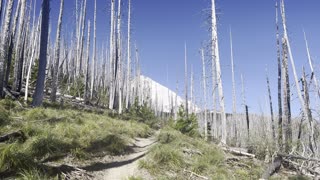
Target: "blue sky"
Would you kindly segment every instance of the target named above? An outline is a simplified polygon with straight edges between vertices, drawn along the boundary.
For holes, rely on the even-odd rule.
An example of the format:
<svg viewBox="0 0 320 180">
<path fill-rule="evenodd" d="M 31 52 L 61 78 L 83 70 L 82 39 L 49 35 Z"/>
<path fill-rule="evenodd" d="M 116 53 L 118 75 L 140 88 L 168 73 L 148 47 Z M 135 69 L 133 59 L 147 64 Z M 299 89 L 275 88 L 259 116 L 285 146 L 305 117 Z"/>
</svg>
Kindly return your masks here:
<svg viewBox="0 0 320 180">
<path fill-rule="evenodd" d="M 193 66 L 198 82 L 201 74 L 201 63 L 199 49 L 208 45 L 210 38 L 209 26 L 210 8 L 211 0 L 132 0 L 132 42 L 136 43 L 139 49 L 143 75 L 144 74 L 174 90 L 178 80 L 180 93 L 183 93 L 184 63 L 184 43 L 187 42 L 188 56 L 188 64 Z M 268 67 L 274 104 L 276 109 L 277 66 L 275 32 L 275 0 L 245 0 L 241 1 L 233 0 L 217 0 L 216 4 L 218 11 L 218 25 L 222 74 L 227 110 L 231 112 L 231 75 L 230 58 L 229 27 L 232 28 L 237 91 L 238 111 L 242 111 L 241 104 L 241 87 L 240 74 L 243 73 L 245 80 L 247 101 L 251 111 L 260 112 L 262 108 L 265 113 L 269 113 L 269 108 L 265 109 L 265 101 L 267 93 L 265 75 L 265 68 Z M 317 75 L 320 75 L 319 69 L 320 53 L 320 25 L 319 21 L 320 15 L 320 1 L 316 0 L 303 1 L 299 0 L 285 0 L 286 7 L 288 30 L 299 77 L 303 65 L 309 70 L 302 30 L 304 28 L 308 36 L 309 44 Z M 108 43 L 110 18 L 110 0 L 97 0 L 98 5 L 97 32 L 99 46 Z M 65 0 L 64 32 L 68 33 L 72 30 L 71 25 L 74 21 L 73 12 L 75 8 L 75 0 Z M 51 0 L 51 14 L 52 26 L 54 29 L 57 20 L 59 5 L 59 0 Z M 293 112 L 298 112 L 298 103 L 295 87 L 292 85 L 293 99 Z M 88 18 L 93 20 L 93 0 L 88 0 Z M 167 82 L 166 70 L 168 65 L 169 72 L 169 82 Z M 123 7 L 127 9 L 127 1 L 123 2 Z M 37 0 L 39 9 L 42 0 Z M 126 25 L 124 21 L 123 26 L 126 35 Z M 194 84 L 199 88 L 200 82 Z M 290 79 L 293 85 L 293 79 L 291 75 Z M 122 16 L 126 20 L 126 13 Z"/>
</svg>

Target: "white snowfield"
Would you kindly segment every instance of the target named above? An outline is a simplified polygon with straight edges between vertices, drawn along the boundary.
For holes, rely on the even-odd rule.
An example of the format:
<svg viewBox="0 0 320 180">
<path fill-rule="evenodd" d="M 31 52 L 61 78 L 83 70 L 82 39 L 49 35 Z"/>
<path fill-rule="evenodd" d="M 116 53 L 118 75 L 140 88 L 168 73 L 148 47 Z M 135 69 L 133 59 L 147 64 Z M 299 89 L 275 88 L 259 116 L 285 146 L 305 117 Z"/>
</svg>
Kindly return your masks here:
<svg viewBox="0 0 320 180">
<path fill-rule="evenodd" d="M 165 86 L 159 83 L 148 77 L 142 75 L 141 74 L 140 79 L 134 79 L 133 81 L 132 90 L 135 91 L 137 82 L 136 80 L 140 80 L 139 93 L 140 101 L 141 102 L 145 101 L 149 101 L 148 98 L 151 98 L 151 106 L 156 110 L 159 112 L 170 112 L 173 107 L 174 111 L 178 110 L 178 109 L 181 104 L 185 106 L 185 100 L 176 93 Z M 189 100 L 188 103 L 189 111 L 192 112 L 199 111 L 199 108 L 193 103 Z"/>
</svg>

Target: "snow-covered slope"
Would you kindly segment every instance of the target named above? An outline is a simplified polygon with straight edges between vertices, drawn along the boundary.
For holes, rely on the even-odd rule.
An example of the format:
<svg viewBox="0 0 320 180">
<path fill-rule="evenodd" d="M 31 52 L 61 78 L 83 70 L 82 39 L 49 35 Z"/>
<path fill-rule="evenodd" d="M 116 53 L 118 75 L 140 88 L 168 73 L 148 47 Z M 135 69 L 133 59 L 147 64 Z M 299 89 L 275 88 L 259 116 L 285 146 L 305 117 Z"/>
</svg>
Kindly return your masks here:
<svg viewBox="0 0 320 180">
<path fill-rule="evenodd" d="M 152 99 L 148 101 L 152 103 L 151 104 L 151 106 L 159 111 L 166 112 L 170 112 L 172 108 L 176 110 L 181 104 L 185 106 L 185 101 L 182 97 L 178 96 L 175 92 L 148 77 L 141 75 L 139 81 L 140 79 L 140 88 L 139 93 L 142 101 L 147 101 L 147 99 L 150 98 Z M 189 107 L 190 111 L 198 109 L 194 104 L 189 101 Z M 137 81 L 133 81 L 134 83 L 133 87 L 135 87 L 137 83 Z"/>
</svg>

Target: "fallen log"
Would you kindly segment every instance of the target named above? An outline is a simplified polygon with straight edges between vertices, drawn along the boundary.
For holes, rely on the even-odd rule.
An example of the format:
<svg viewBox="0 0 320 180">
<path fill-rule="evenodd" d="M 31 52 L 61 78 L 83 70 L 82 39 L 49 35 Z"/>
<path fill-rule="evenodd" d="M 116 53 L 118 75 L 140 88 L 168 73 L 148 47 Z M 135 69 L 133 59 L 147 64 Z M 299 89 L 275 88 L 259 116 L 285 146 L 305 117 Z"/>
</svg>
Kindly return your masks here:
<svg viewBox="0 0 320 180">
<path fill-rule="evenodd" d="M 271 177 L 274 173 L 278 172 L 281 166 L 283 160 L 281 156 L 277 156 L 269 165 L 263 174 L 261 178 L 262 179 L 269 179 L 269 177 Z"/>
<path fill-rule="evenodd" d="M 306 157 L 294 155 L 290 155 L 279 153 L 278 152 L 278 156 L 279 156 L 290 159 L 297 159 L 301 160 L 310 161 L 319 162 L 320 164 L 320 159 Z"/>
<path fill-rule="evenodd" d="M 237 150 L 229 148 L 222 147 L 224 148 L 221 148 L 225 151 L 238 156 L 247 156 L 245 157 L 255 158 L 255 155 L 250 153 L 244 152 Z"/>
<path fill-rule="evenodd" d="M 1 136 L 0 137 L 0 143 L 3 142 L 5 142 L 11 140 L 21 138 L 24 142 L 26 138 L 26 137 L 22 131 L 20 130 L 15 132 L 14 132 Z"/>
</svg>

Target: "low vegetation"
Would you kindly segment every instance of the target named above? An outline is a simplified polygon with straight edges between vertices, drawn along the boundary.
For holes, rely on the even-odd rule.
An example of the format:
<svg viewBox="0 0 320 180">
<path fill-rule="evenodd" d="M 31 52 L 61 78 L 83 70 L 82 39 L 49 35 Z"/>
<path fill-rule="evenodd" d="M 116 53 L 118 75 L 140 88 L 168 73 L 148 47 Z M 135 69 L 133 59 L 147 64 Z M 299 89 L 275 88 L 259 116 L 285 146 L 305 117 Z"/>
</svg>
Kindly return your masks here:
<svg viewBox="0 0 320 180">
<path fill-rule="evenodd" d="M 237 164 L 237 162 L 232 162 L 230 155 L 224 153 L 220 148 L 213 144 L 208 143 L 199 138 L 193 138 L 169 127 L 165 127 L 160 133 L 158 137 L 159 143 L 153 147 L 145 160 L 140 161 L 140 167 L 148 170 L 157 179 L 185 179 L 185 177 L 189 177 L 192 173 L 213 179 L 258 179 L 262 171 L 262 166 L 257 162 L 250 160 L 241 160 L 241 165 Z"/>
<path fill-rule="evenodd" d="M 12 101 L 3 99 L 0 103 L 0 135 L 4 135 L 13 132 L 20 131 L 24 134 L 25 138 L 12 139 L 4 143 L 0 143 L 0 175 L 12 172 L 17 176 L 23 179 L 46 179 L 47 174 L 43 174 L 44 169 L 49 166 L 47 162 L 62 162 L 63 158 L 67 157 L 73 161 L 78 162 L 84 161 L 97 156 L 127 154 L 130 150 L 130 144 L 134 137 L 147 137 L 151 135 L 152 130 L 148 125 L 132 120 L 127 121 L 111 118 L 105 113 L 96 114 L 98 113 L 75 110 L 67 107 L 58 109 L 53 107 L 31 109 L 23 107 Z"/>
</svg>

